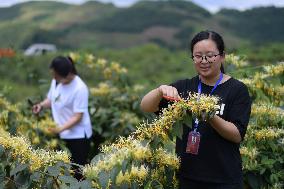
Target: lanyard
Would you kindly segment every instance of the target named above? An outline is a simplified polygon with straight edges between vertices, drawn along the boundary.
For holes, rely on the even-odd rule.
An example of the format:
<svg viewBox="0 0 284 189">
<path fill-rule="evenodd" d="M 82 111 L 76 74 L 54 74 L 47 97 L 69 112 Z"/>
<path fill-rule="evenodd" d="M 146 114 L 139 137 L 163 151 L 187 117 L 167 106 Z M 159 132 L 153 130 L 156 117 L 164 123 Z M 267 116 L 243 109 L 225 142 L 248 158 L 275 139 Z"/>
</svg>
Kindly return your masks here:
<svg viewBox="0 0 284 189">
<path fill-rule="evenodd" d="M 223 78 L 223 74 L 222 71 L 218 80 L 215 84 L 213 88 L 210 93 L 210 95 L 211 95 L 220 83 L 222 80 Z M 201 94 L 202 92 L 201 80 L 199 78 L 198 89 L 198 94 Z M 197 118 L 195 120 L 194 131 L 195 133 L 198 127 L 199 122 Z"/>
<path fill-rule="evenodd" d="M 211 96 L 212 94 L 217 87 L 219 85 L 223 78 L 223 74 L 222 71 L 218 80 L 215 84 L 211 92 L 210 93 Z M 198 93 L 201 94 L 202 92 L 202 88 L 201 81 L 199 78 L 198 89 Z"/>
</svg>

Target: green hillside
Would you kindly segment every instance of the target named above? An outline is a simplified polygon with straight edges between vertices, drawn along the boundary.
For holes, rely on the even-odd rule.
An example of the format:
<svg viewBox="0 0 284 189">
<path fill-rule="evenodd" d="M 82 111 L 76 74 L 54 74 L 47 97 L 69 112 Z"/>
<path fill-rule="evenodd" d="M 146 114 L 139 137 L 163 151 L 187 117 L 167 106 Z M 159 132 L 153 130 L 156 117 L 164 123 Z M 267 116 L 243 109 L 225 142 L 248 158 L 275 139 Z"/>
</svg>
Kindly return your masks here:
<svg viewBox="0 0 284 189">
<path fill-rule="evenodd" d="M 216 14 L 212 14 L 206 10 L 188 1 L 141 1 L 128 8 L 118 8 L 111 4 L 104 4 L 93 0 L 81 5 L 73 5 L 51 1 L 41 2 L 30 2 L 19 4 L 6 8 L 0 8 L 0 47 L 12 47 L 18 49 L 24 49 L 33 43 L 54 43 L 61 49 L 92 49 L 90 50 L 105 48 L 123 48 L 139 46 L 151 42 L 172 49 L 185 49 L 188 44 L 188 39 L 198 31 L 206 29 L 214 29 L 223 35 L 230 49 L 245 45 L 264 45 L 268 43 L 283 42 L 284 20 L 282 19 L 284 15 L 284 8 L 267 7 L 265 8 L 256 8 L 246 11 L 226 10 L 222 10 Z"/>
<path fill-rule="evenodd" d="M 215 17 L 221 17 L 220 22 L 222 26 L 227 28 L 231 33 L 242 38 L 247 39 L 257 44 L 262 44 L 266 42 L 284 42 L 284 19 L 283 21 L 284 15 L 284 8 L 268 7 L 264 8 L 256 8 L 242 12 L 235 10 L 221 10 Z"/>
</svg>

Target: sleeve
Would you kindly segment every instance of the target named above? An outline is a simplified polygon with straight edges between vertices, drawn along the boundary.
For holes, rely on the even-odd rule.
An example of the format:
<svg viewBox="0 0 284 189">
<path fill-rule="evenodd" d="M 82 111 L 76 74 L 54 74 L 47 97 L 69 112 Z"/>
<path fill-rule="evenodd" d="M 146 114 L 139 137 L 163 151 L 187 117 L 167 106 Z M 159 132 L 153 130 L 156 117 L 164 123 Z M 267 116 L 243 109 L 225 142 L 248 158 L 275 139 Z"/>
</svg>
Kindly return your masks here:
<svg viewBox="0 0 284 189">
<path fill-rule="evenodd" d="M 81 113 L 85 112 L 88 108 L 88 89 L 84 87 L 85 88 L 81 88 L 75 93 L 73 105 L 73 111 L 76 113 Z"/>
<path fill-rule="evenodd" d="M 240 85 L 239 90 L 235 90 L 238 91 L 235 95 L 232 105 L 229 111 L 228 117 L 228 121 L 232 122 L 237 128 L 238 129 L 242 139 L 243 141 L 247 128 L 247 126 L 249 122 L 251 110 L 251 99 L 249 95 L 247 87 L 244 84 L 240 83 L 243 85 Z"/>
</svg>

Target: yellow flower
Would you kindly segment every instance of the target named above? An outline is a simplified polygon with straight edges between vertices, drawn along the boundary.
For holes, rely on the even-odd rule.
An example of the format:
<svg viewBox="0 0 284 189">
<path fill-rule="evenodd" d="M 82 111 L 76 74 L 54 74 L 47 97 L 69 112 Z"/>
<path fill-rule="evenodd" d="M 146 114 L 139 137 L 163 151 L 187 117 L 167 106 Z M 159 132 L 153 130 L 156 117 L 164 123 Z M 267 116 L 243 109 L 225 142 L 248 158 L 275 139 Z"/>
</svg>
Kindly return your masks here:
<svg viewBox="0 0 284 189">
<path fill-rule="evenodd" d="M 226 64 L 231 64 L 237 67 L 238 68 L 243 67 L 248 65 L 248 62 L 245 61 L 240 58 L 240 57 L 233 54 L 229 54 L 227 55 L 226 56 Z"/>
<path fill-rule="evenodd" d="M 70 163 L 70 157 L 66 152 L 58 151 L 48 151 L 41 149 L 36 150 L 32 148 L 32 147 L 30 143 L 25 137 L 21 136 L 20 137 L 16 136 L 12 136 L 8 133 L 2 129 L 0 129 L 0 145 L 1 145 L 6 149 L 11 151 L 12 156 L 20 161 L 20 162 L 25 163 L 29 163 L 30 167 L 32 171 L 48 166 L 53 165 L 58 161 L 62 161 L 66 163 Z"/>
<path fill-rule="evenodd" d="M 248 148 L 243 146 L 243 147 L 240 148 L 240 154 L 246 156 L 247 156 L 251 159 L 254 160 L 252 159 L 256 159 L 256 157 L 259 153 L 257 149 L 258 148 Z"/>
<path fill-rule="evenodd" d="M 101 82 L 100 84 L 99 82 L 99 87 L 95 88 L 95 87 L 90 89 L 90 93 L 95 96 L 107 96 L 111 94 L 117 93 L 118 89 L 115 87 L 109 86 L 111 85 L 105 82 Z"/>
<path fill-rule="evenodd" d="M 102 58 L 98 59 L 96 63 L 99 67 L 104 68 L 105 68 L 105 67 L 107 63 L 108 62 L 104 59 L 100 59 Z"/>
<path fill-rule="evenodd" d="M 88 64 L 92 64 L 93 63 L 95 58 L 94 55 L 90 54 L 87 54 L 86 57 L 86 63 Z"/>
<path fill-rule="evenodd" d="M 135 166 L 132 166 L 130 172 L 125 172 L 125 174 L 122 173 L 122 171 L 120 171 L 116 179 L 116 185 L 120 186 L 121 184 L 125 182 L 126 183 L 130 183 L 135 182 L 139 183 L 140 186 L 147 177 L 148 175 L 148 168 L 145 168 L 147 167 L 143 165 L 139 167 Z"/>
<path fill-rule="evenodd" d="M 80 55 L 79 54 L 74 52 L 70 52 L 69 55 L 70 56 L 74 63 L 78 61 L 80 57 Z"/>
<path fill-rule="evenodd" d="M 258 140 L 270 140 L 276 138 L 277 138 L 282 135 L 284 134 L 284 130 L 282 129 L 273 129 L 269 128 L 267 129 L 263 129 L 256 131 L 255 132 L 255 139 Z"/>
<path fill-rule="evenodd" d="M 157 161 L 157 163 L 161 166 L 169 166 L 177 170 L 178 169 L 179 169 L 180 164 L 180 160 L 175 154 L 171 153 L 168 152 L 160 148 L 156 151 L 156 152 L 154 156 L 155 161 Z"/>
</svg>

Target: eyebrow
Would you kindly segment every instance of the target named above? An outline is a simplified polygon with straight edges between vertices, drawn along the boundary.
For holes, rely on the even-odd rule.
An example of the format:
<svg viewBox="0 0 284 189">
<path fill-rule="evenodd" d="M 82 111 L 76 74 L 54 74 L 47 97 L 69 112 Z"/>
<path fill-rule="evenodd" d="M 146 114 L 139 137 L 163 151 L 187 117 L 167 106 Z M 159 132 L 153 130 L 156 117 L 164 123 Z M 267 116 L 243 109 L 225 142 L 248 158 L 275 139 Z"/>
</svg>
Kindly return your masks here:
<svg viewBox="0 0 284 189">
<path fill-rule="evenodd" d="M 204 53 L 202 52 L 196 52 L 193 54 L 203 54 L 216 53 L 213 51 L 208 51 Z"/>
</svg>

